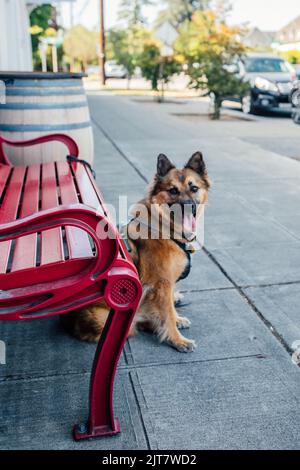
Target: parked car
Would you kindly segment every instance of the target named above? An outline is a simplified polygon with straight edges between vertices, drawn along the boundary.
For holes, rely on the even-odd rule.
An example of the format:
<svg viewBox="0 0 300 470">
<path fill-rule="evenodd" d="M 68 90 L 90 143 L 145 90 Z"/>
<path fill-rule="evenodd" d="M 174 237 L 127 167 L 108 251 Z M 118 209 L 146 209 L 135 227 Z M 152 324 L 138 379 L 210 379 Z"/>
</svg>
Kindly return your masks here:
<svg viewBox="0 0 300 470">
<path fill-rule="evenodd" d="M 296 124 L 300 124 L 300 80 L 298 80 L 294 82 L 291 92 L 290 96 L 290 100 L 292 107 L 292 116 L 293 120 Z"/>
<path fill-rule="evenodd" d="M 268 54 L 248 54 L 232 66 L 231 70 L 238 75 L 244 80 L 250 82 L 250 89 L 248 94 L 242 98 L 236 96 L 234 101 L 240 100 L 243 112 L 249 114 L 258 111 L 291 111 L 291 105 L 289 99 L 293 84 L 296 78 L 296 73 L 294 68 L 288 62 L 277 56 Z"/>
<path fill-rule="evenodd" d="M 126 68 L 122 65 L 120 65 L 114 60 L 110 60 L 105 62 L 105 74 L 107 78 L 126 78 L 127 76 L 127 72 Z"/>
<path fill-rule="evenodd" d="M 99 69 L 99 65 L 89 65 L 86 69 L 86 73 L 90 76 L 99 75 L 100 71 Z"/>
</svg>

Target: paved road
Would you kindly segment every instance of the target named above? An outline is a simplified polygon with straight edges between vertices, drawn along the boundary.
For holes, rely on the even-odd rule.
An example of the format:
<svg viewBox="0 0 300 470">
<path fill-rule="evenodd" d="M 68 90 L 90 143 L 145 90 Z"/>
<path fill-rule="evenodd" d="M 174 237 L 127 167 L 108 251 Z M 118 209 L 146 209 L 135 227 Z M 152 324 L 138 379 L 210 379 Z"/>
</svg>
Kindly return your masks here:
<svg viewBox="0 0 300 470">
<path fill-rule="evenodd" d="M 245 121 L 235 126 L 234 134 L 247 142 L 252 143 L 265 150 L 277 153 L 281 155 L 300 160 L 300 150 L 299 146 L 300 136 L 300 126 L 293 123 L 290 114 L 286 113 L 272 113 L 274 114 L 253 116 L 253 121 L 249 122 Z"/>
<path fill-rule="evenodd" d="M 97 179 L 108 202 L 116 204 L 118 194 L 128 195 L 130 203 L 142 196 L 146 184 L 153 176 L 157 153 L 164 152 L 180 166 L 197 148 L 204 152 L 213 185 L 205 218 L 206 230 L 205 250 L 196 256 L 191 276 L 180 285 L 188 303 L 180 311 L 193 321 L 187 335 L 198 342 L 196 353 L 185 355 L 157 342 L 153 335 L 143 334 L 127 342 L 117 374 L 116 394 L 117 414 L 121 420 L 123 432 L 118 437 L 74 445 L 68 431 L 74 417 L 85 417 L 89 370 L 94 348 L 65 336 L 56 319 L 14 324 L 0 323 L 0 338 L 8 341 L 7 367 L 0 367 L 0 395 L 2 414 L 0 421 L 0 448 L 60 448 L 123 449 L 138 448 L 165 449 L 170 448 L 225 449 L 299 449 L 300 400 L 299 395 L 300 371 L 291 361 L 291 345 L 300 338 L 300 221 L 299 216 L 300 194 L 300 163 L 286 156 L 287 152 L 276 146 L 271 148 L 264 137 L 290 139 L 292 133 L 296 137 L 297 127 L 287 120 L 230 121 L 214 122 L 191 116 L 201 111 L 203 105 L 195 101 L 175 102 L 159 105 L 148 100 L 94 93 L 89 97 L 95 133 Z"/>
</svg>

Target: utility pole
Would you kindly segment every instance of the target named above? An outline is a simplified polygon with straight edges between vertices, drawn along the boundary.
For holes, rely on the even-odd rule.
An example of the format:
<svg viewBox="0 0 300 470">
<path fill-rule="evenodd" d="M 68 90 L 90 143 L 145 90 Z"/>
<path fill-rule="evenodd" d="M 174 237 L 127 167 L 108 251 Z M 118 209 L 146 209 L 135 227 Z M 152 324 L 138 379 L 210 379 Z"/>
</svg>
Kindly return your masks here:
<svg viewBox="0 0 300 470">
<path fill-rule="evenodd" d="M 100 75 L 100 79 L 101 85 L 105 85 L 105 79 L 106 81 L 105 72 L 105 39 L 104 18 L 104 0 L 100 0 L 100 27 L 99 48 L 99 61 Z"/>
</svg>

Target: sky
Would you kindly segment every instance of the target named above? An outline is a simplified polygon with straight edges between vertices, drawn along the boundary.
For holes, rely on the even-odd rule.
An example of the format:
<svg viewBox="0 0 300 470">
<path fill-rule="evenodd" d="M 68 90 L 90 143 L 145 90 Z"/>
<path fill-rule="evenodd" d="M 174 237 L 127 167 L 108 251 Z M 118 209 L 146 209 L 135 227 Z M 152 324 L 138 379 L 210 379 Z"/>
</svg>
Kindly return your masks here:
<svg viewBox="0 0 300 470">
<path fill-rule="evenodd" d="M 266 30 L 277 30 L 284 26 L 290 21 L 300 14 L 300 0 L 231 0 L 233 8 L 232 12 L 229 17 L 228 21 L 235 24 L 246 23 L 250 26 L 257 26 L 261 29 Z M 75 24 L 79 22 L 91 28 L 95 28 L 98 22 L 99 8 L 99 0 L 76 0 L 73 8 Z M 117 12 L 120 0 L 104 0 L 105 10 L 105 26 L 108 28 L 117 24 Z M 70 17 L 70 4 L 65 4 L 63 7 L 64 25 L 68 26 Z M 151 22 L 154 18 L 158 8 L 152 7 L 145 12 Z"/>
</svg>

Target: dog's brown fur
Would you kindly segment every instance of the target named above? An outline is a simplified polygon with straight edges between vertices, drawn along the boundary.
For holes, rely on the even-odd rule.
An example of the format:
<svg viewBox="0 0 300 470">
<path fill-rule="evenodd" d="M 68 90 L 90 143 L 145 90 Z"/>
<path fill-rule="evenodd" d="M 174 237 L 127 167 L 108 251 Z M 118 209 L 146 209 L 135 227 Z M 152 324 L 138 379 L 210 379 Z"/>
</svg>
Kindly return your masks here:
<svg viewBox="0 0 300 470">
<path fill-rule="evenodd" d="M 186 328 L 191 324 L 188 319 L 177 314 L 174 303 L 176 296 L 174 289 L 176 282 L 183 272 L 187 263 L 186 255 L 183 251 L 174 241 L 166 239 L 143 239 L 142 237 L 136 240 L 128 239 L 132 250 L 132 258 L 138 270 L 144 290 L 143 298 L 130 331 L 130 335 L 136 334 L 137 329 L 149 329 L 155 332 L 161 341 L 165 341 L 181 352 L 193 351 L 195 347 L 195 342 L 186 338 L 180 333 L 179 329 Z M 196 152 L 182 170 L 177 169 L 165 155 L 158 156 L 157 173 L 146 198 L 141 202 L 150 210 L 151 204 L 169 204 L 181 203 L 187 200 L 192 200 L 198 204 L 197 217 L 198 219 L 208 198 L 209 180 L 201 152 Z M 108 315 L 108 308 L 104 302 L 100 302 L 61 317 L 66 328 L 79 339 L 89 341 L 98 341 Z M 178 194 L 171 194 L 170 189 L 176 187 Z M 194 193 L 191 189 L 193 186 L 200 189 Z"/>
</svg>

